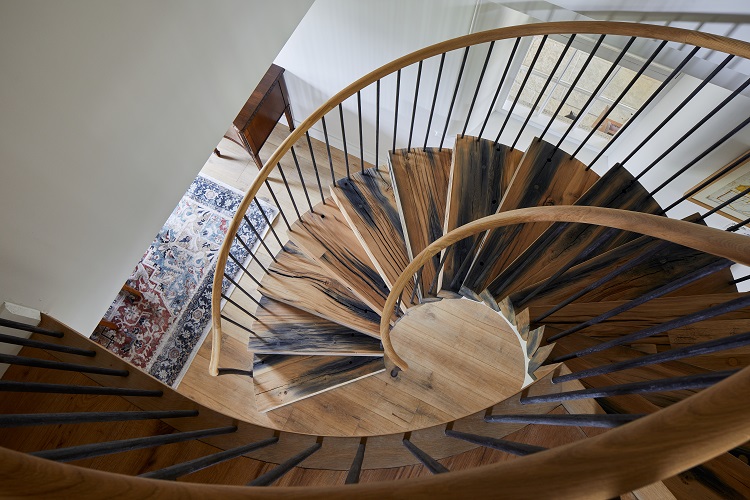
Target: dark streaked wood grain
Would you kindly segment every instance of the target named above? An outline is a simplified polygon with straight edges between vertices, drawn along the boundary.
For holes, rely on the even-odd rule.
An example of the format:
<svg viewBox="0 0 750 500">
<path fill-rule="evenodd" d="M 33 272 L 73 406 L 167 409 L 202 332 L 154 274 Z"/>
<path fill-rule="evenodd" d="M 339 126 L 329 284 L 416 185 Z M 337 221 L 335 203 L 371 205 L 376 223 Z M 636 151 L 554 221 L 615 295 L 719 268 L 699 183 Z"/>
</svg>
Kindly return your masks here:
<svg viewBox="0 0 750 500">
<path fill-rule="evenodd" d="M 277 262 L 271 266 L 271 272 L 262 279 L 260 292 L 265 296 L 288 304 L 370 336 L 379 337 L 379 316 L 360 300 L 345 286 L 330 276 L 316 263 L 290 242 L 285 246 L 286 250 L 277 256 Z"/>
<path fill-rule="evenodd" d="M 382 355 L 382 349 L 378 340 L 322 318 L 283 303 L 263 297 L 260 302 L 264 307 L 257 310 L 258 321 L 253 322 L 252 329 L 256 335 L 250 335 L 248 347 L 250 351 L 259 354 L 307 354 L 330 355 L 362 355 L 375 356 Z"/>
<path fill-rule="evenodd" d="M 385 367 L 382 357 L 354 356 L 256 355 L 253 365 L 256 407 L 261 412 L 266 412 L 384 371 Z"/>
<path fill-rule="evenodd" d="M 546 279 L 603 236 L 607 228 L 592 225 L 555 223 L 541 235 L 504 271 L 487 287 L 495 297 L 504 296 L 522 288 Z M 595 206 L 628 210 L 635 210 L 660 215 L 664 215 L 660 207 L 624 167 L 616 164 L 576 201 L 576 205 Z M 619 231 L 597 250 L 597 255 L 638 237 L 633 233 Z"/>
<path fill-rule="evenodd" d="M 357 298 L 378 314 L 382 315 L 384 305 L 389 289 L 376 270 L 372 262 L 333 200 L 329 199 L 324 203 L 319 204 L 292 225 L 292 230 L 288 233 L 291 241 L 309 257 L 322 267 L 329 275 L 349 288 Z"/>
<path fill-rule="evenodd" d="M 421 149 L 413 149 L 409 152 L 404 149 L 390 152 L 391 172 L 397 203 L 402 220 L 408 256 L 412 259 L 431 243 L 442 236 L 446 210 L 446 198 L 448 193 L 451 159 L 451 151 L 446 149 L 439 151 L 435 148 L 427 148 L 425 152 Z M 423 290 L 430 286 L 440 260 L 438 254 L 425 265 L 422 275 Z"/>
<path fill-rule="evenodd" d="M 331 188 L 331 194 L 346 220 L 386 285 L 390 288 L 409 262 L 404 235 L 392 185 L 386 167 L 366 169 L 364 173 L 353 173 L 350 178 L 339 179 Z M 405 297 L 411 297 L 413 283 L 406 287 Z"/>
<path fill-rule="evenodd" d="M 534 140 L 524 155 L 506 193 L 504 194 L 497 213 L 522 208 L 539 206 L 568 205 L 573 204 L 599 178 L 592 170 L 586 171 L 583 163 L 569 157 L 565 152 L 544 141 Z M 485 288 L 527 248 L 540 235 L 549 227 L 551 223 L 543 222 L 496 228 L 487 233 L 467 274 L 464 285 L 476 291 L 480 291 Z"/>
<path fill-rule="evenodd" d="M 450 178 L 450 187 L 447 200 L 447 210 L 444 231 L 448 232 L 464 224 L 496 212 L 501 200 L 509 185 L 516 168 L 523 155 L 522 152 L 501 144 L 496 145 L 490 140 L 468 136 L 457 138 L 453 153 Z M 474 235 L 455 244 L 444 264 L 441 288 L 458 292 L 465 276 L 465 270 L 458 272 L 464 261 L 472 262 L 473 257 L 470 253 L 476 241 L 482 235 Z"/>
</svg>

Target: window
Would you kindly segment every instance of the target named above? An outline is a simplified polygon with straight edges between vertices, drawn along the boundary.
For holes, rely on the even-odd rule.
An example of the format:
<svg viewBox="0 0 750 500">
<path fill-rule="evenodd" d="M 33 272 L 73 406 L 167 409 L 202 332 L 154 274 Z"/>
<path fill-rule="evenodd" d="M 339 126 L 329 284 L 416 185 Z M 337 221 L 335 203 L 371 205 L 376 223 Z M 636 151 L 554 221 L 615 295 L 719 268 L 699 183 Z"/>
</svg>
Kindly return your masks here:
<svg viewBox="0 0 750 500">
<path fill-rule="evenodd" d="M 584 74 L 578 81 L 555 119 L 567 125 L 580 117 L 575 128 L 589 132 L 594 125 L 607 115 L 598 128 L 596 135 L 607 140 L 616 134 L 620 128 L 652 94 L 662 82 L 645 74 L 641 75 L 622 100 L 610 111 L 614 103 L 633 78 L 637 72 L 621 65 L 615 68 L 605 84 L 598 92 L 587 108 L 583 108 L 611 66 L 611 62 L 595 55 L 591 61 Z M 532 117 L 545 125 L 567 93 L 590 53 L 571 46 L 549 83 Z M 564 44 L 548 38 L 514 110 L 527 115 L 563 52 Z M 523 61 L 509 92 L 507 108 L 516 99 L 522 82 L 529 70 L 530 65 L 541 42 L 541 37 L 537 36 L 533 41 Z M 638 66 L 646 62 L 640 59 Z"/>
</svg>

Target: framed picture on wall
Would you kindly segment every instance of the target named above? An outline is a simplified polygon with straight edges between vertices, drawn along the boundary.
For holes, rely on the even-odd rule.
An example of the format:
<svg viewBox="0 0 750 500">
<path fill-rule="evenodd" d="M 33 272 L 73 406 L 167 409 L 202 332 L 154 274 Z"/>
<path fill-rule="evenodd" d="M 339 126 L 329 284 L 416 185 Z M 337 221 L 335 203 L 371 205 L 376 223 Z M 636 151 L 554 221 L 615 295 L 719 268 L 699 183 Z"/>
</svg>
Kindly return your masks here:
<svg viewBox="0 0 750 500">
<path fill-rule="evenodd" d="M 705 208 L 712 209 L 720 205 L 750 188 L 750 158 L 744 162 L 736 166 L 687 199 Z M 721 215 L 736 222 L 741 222 L 750 217 L 750 193 L 748 193 L 716 212 Z M 698 184 L 703 184 L 705 180 Z"/>
</svg>

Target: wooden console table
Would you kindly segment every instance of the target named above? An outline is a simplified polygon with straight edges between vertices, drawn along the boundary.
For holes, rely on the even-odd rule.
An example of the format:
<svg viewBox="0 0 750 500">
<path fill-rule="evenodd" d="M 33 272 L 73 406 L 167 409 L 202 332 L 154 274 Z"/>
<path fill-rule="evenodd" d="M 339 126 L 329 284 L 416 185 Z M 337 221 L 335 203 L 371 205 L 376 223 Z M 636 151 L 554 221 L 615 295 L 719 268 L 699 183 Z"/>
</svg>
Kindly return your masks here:
<svg viewBox="0 0 750 500">
<path fill-rule="evenodd" d="M 235 119 L 226 137 L 242 145 L 254 159 L 259 169 L 264 165 L 259 155 L 259 152 L 283 114 L 285 116 L 291 132 L 295 128 L 287 89 L 284 78 L 284 68 L 272 64 Z"/>
</svg>

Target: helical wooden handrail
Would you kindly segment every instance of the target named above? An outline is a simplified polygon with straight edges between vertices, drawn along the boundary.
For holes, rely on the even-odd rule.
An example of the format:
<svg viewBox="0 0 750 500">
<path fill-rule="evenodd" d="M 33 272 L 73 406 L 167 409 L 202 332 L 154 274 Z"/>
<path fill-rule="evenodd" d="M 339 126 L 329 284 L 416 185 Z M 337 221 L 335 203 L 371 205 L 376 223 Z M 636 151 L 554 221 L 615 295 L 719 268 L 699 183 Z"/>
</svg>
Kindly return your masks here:
<svg viewBox="0 0 750 500">
<path fill-rule="evenodd" d="M 380 500 L 388 498 L 418 499 L 495 498 L 500 494 L 505 498 L 601 499 L 615 497 L 667 478 L 703 463 L 750 440 L 750 419 L 747 414 L 747 395 L 750 391 L 750 366 L 723 381 L 665 409 L 599 435 L 517 459 L 450 473 L 401 481 L 378 482 L 344 486 L 310 487 L 258 487 L 224 486 L 146 479 L 87 469 L 42 459 L 0 447 L 0 497 L 39 497 L 52 499 L 85 498 L 179 498 L 190 499 L 221 498 L 225 500 L 253 498 L 264 499 L 339 499 Z"/>
<path fill-rule="evenodd" d="M 217 376 L 221 347 L 222 332 L 221 325 L 221 289 L 231 244 L 242 223 L 242 217 L 277 163 L 304 134 L 327 113 L 335 108 L 346 99 L 378 80 L 412 64 L 443 53 L 483 43 L 526 36 L 560 34 L 605 34 L 643 37 L 699 46 L 750 59 L 750 43 L 725 37 L 672 27 L 619 22 L 578 21 L 565 22 L 540 23 L 502 28 L 475 33 L 438 43 L 411 53 L 386 64 L 362 77 L 339 92 L 324 103 L 301 123 L 277 148 L 263 167 L 245 195 L 229 227 L 218 257 L 212 292 L 212 348 L 209 369 L 210 375 Z"/>
<path fill-rule="evenodd" d="M 615 209 L 585 206 L 555 206 L 553 207 L 537 207 L 514 210 L 485 217 L 466 224 L 446 234 L 429 245 L 412 260 L 395 282 L 384 306 L 384 312 L 393 310 L 402 291 L 418 270 L 435 255 L 452 244 L 465 238 L 487 230 L 510 225 L 537 222 L 565 222 L 590 224 L 610 227 L 650 236 L 726 258 L 741 264 L 750 265 L 750 238 L 721 230 L 684 221 L 644 213 Z M 383 314 L 380 325 L 380 334 L 385 353 L 398 367 L 404 370 L 408 369 L 408 363 L 395 352 L 390 337 L 390 324 L 388 315 Z"/>
</svg>

